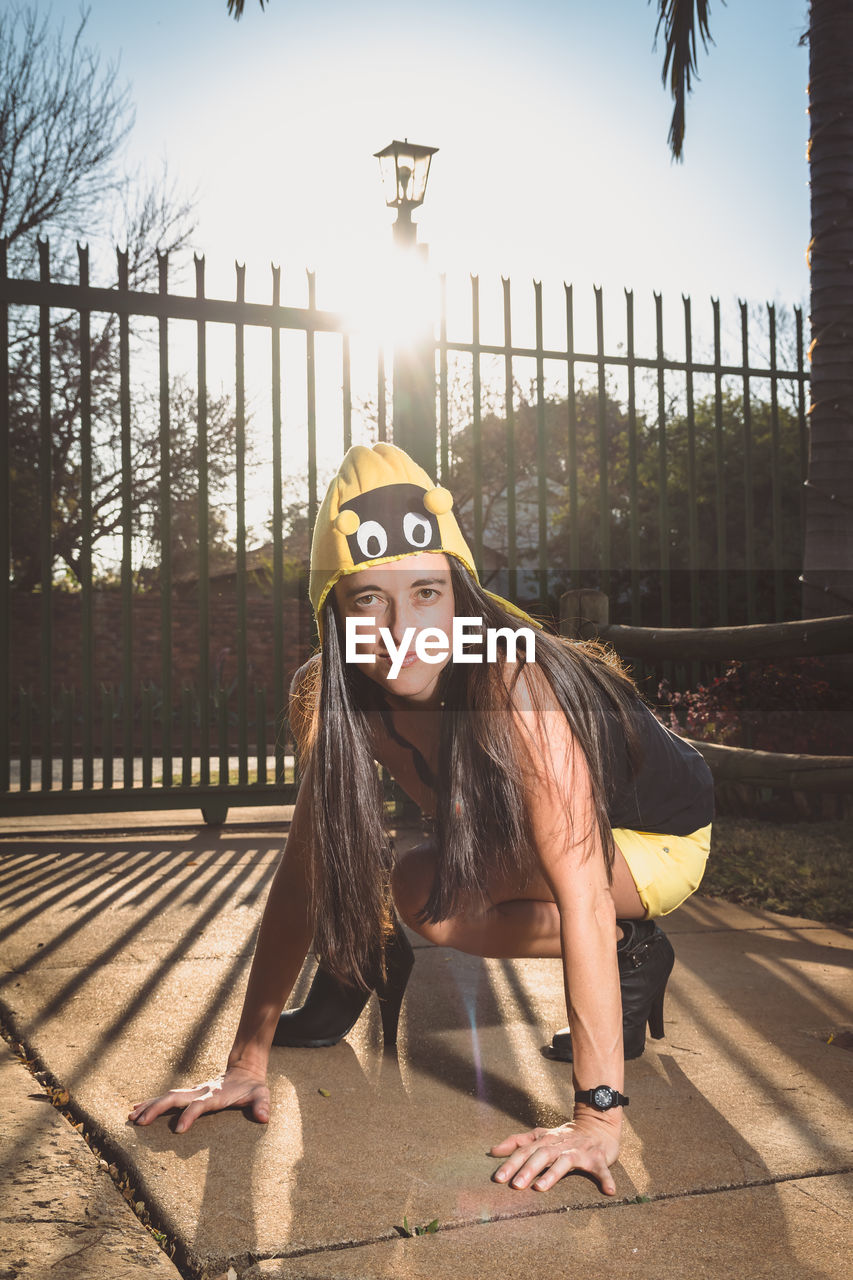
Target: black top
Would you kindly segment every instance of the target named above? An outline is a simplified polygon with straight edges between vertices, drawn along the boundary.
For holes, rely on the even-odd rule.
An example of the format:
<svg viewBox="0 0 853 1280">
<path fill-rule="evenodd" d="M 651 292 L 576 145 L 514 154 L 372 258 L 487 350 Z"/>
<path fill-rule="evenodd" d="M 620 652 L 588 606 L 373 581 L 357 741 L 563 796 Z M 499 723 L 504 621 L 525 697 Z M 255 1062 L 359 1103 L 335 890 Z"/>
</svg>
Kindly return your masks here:
<svg viewBox="0 0 853 1280">
<path fill-rule="evenodd" d="M 688 835 L 710 823 L 714 814 L 714 787 L 710 770 L 699 752 L 660 723 L 646 705 L 638 701 L 636 707 L 641 756 L 636 773 L 632 770 L 625 733 L 615 711 L 605 711 L 608 757 L 604 773 L 609 782 L 607 812 L 611 827 L 674 835 Z M 437 781 L 421 752 L 395 728 L 388 704 L 380 704 L 380 713 L 387 732 L 398 744 L 411 750 L 419 779 L 430 789 L 437 790 Z"/>
<path fill-rule="evenodd" d="M 632 774 L 624 732 L 614 713 L 606 713 L 610 758 L 607 774 L 612 780 L 608 795 L 607 812 L 612 827 L 675 835 L 688 835 L 711 822 L 714 814 L 714 792 L 712 774 L 700 752 L 661 724 L 644 704 L 638 704 L 638 723 L 640 731 L 641 757 L 636 774 Z"/>
</svg>

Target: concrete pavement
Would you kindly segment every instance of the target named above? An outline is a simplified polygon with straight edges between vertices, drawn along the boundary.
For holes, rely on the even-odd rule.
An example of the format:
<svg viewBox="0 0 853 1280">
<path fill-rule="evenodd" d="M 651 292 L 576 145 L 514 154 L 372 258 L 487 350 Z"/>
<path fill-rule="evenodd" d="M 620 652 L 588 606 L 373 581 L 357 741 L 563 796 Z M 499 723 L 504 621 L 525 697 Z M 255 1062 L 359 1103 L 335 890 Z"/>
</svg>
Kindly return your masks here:
<svg viewBox="0 0 853 1280">
<path fill-rule="evenodd" d="M 241 810 L 221 829 L 203 828 L 194 812 L 9 822 L 0 843 L 0 997 L 5 1025 L 70 1096 L 69 1109 L 132 1184 L 144 1214 L 174 1245 L 182 1273 L 259 1280 L 334 1277 L 477 1280 L 488 1273 L 612 1277 L 838 1277 L 853 1244 L 853 1052 L 853 939 L 850 932 L 696 897 L 665 922 L 678 956 L 667 1000 L 667 1037 L 627 1066 L 628 1107 L 615 1204 L 583 1177 L 568 1177 L 549 1193 L 518 1192 L 491 1182 L 490 1145 L 513 1131 L 564 1118 L 571 1087 L 570 1067 L 546 1059 L 541 1050 L 565 1016 L 558 962 L 484 961 L 416 942 L 417 961 L 404 1006 L 398 1053 L 383 1053 L 375 1000 L 346 1041 L 328 1050 L 273 1050 L 273 1118 L 264 1128 L 235 1113 L 202 1119 L 186 1136 L 174 1135 L 166 1118 L 141 1131 L 124 1122 L 133 1101 L 218 1072 L 233 1036 L 259 914 L 286 828 L 281 812 Z M 61 1274 L 61 1257 L 77 1277 L 178 1274 L 78 1135 L 40 1096 L 40 1085 L 11 1057 L 2 1070 L 0 1280 Z M 436 1220 L 438 1232 L 404 1239 L 401 1231 Z M 296 1004 L 310 981 L 310 960 L 293 995 Z M 51 1149 L 74 1150 L 52 1165 Z"/>
</svg>

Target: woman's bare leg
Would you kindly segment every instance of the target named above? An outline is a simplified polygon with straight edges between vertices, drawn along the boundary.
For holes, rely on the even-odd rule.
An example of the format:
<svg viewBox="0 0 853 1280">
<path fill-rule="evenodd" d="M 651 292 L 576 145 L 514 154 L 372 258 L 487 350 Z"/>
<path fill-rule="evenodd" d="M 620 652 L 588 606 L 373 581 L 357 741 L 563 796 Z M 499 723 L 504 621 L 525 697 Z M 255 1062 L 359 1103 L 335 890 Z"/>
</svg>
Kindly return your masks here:
<svg viewBox="0 0 853 1280">
<path fill-rule="evenodd" d="M 561 958 L 559 913 L 546 882 L 538 872 L 523 885 L 504 880 L 494 881 L 489 885 L 490 906 L 479 912 L 465 912 L 437 923 L 424 923 L 418 917 L 430 893 L 436 873 L 436 855 L 432 842 L 426 842 L 399 856 L 392 877 L 393 892 L 398 912 L 405 924 L 436 945 L 448 946 L 467 953 L 495 958 Z M 617 918 L 643 918 L 645 911 L 625 859 L 617 847 L 614 859 L 612 892 Z"/>
</svg>

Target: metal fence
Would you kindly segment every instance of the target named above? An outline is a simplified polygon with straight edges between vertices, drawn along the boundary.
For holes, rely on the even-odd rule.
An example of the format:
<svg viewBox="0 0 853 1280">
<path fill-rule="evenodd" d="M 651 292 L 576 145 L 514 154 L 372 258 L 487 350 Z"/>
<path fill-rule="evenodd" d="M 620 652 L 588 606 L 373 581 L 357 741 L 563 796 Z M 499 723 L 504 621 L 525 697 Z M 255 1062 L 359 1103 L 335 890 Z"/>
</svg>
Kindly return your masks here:
<svg viewBox="0 0 853 1280">
<path fill-rule="evenodd" d="M 214 822 L 231 806 L 292 801 L 298 772 L 284 712 L 289 674 L 311 645 L 308 612 L 291 607 L 294 552 L 303 556 L 330 463 L 356 439 L 392 438 L 388 368 L 378 345 L 354 374 L 351 329 L 340 315 L 317 307 L 315 279 L 309 273 L 307 307 L 282 305 L 280 273 L 274 268 L 270 303 L 248 302 L 240 266 L 233 300 L 205 297 L 205 261 L 196 258 L 194 296 L 169 292 L 168 263 L 161 258 L 156 292 L 129 288 L 127 257 L 119 252 L 117 287 L 90 285 L 87 250 L 79 248 L 77 282 L 51 279 L 48 245 L 41 242 L 39 280 L 10 278 L 0 261 L 0 561 L 10 568 L 0 576 L 0 814 L 198 806 Z M 682 302 L 683 355 L 667 354 L 662 298 L 655 296 L 651 355 L 638 355 L 633 296 L 626 292 L 622 336 L 607 348 L 603 290 L 594 290 L 594 342 L 576 346 L 574 290 L 561 293 L 562 341 L 547 344 L 542 285 L 534 285 L 531 342 L 515 343 L 510 281 L 501 282 L 501 304 L 481 322 L 480 284 L 470 284 L 470 338 L 443 294 L 436 337 L 427 341 L 437 428 L 432 447 L 440 480 L 452 488 L 481 573 L 489 584 L 552 615 L 561 589 L 598 585 L 614 600 L 614 621 L 667 625 L 768 620 L 795 615 L 806 435 L 802 314 L 793 312 L 789 360 L 779 361 L 776 310 L 765 310 L 766 364 L 751 358 L 748 309 L 740 306 L 740 364 L 724 357 L 720 306 L 714 301 L 708 357 L 695 359 L 691 301 Z M 194 368 L 191 460 L 196 565 L 189 580 L 173 572 L 177 534 L 175 448 L 175 345 Z M 226 593 L 212 561 L 214 378 L 228 383 L 232 562 Z M 266 573 L 259 576 L 250 550 L 248 461 L 259 430 L 263 436 L 262 489 L 270 528 Z M 151 448 L 157 479 L 148 508 L 136 500 L 135 479 L 143 455 L 135 406 L 145 390 L 157 400 Z M 102 530 L 103 452 L 114 449 L 116 477 L 108 536 Z M 193 613 L 191 670 L 178 671 L 178 613 L 185 622 L 189 599 Z M 72 438 L 60 449 L 57 434 L 59 382 L 64 381 Z M 97 637 L 106 596 L 115 604 L 112 645 Z M 157 570 L 142 571 L 139 550 L 143 523 Z M 246 348 L 263 343 L 264 394 Z M 58 547 L 72 528 L 74 549 L 61 572 Z M 69 669 L 69 610 L 75 614 L 75 657 Z M 99 342 L 110 342 L 114 361 L 103 373 Z M 24 517 L 38 532 L 19 552 Z M 139 619 L 156 612 L 156 643 Z M 264 664 L 252 656 L 261 632 L 267 644 Z M 285 505 L 298 477 L 300 499 Z M 230 352 L 224 380 L 223 340 Z"/>
<path fill-rule="evenodd" d="M 477 562 L 482 564 L 489 523 L 483 504 L 490 492 L 485 475 L 481 364 L 488 356 L 502 363 L 502 395 L 487 424 L 504 442 L 499 462 L 505 520 L 494 521 L 507 552 L 504 575 L 513 596 L 521 559 L 535 566 L 536 589 L 526 591 L 553 613 L 559 591 L 586 586 L 601 587 L 615 602 L 619 622 L 693 626 L 778 620 L 798 615 L 804 490 L 807 459 L 806 390 L 802 312 L 796 307 L 789 317 L 790 368 L 779 362 L 776 306 L 763 309 L 767 364 L 750 357 L 750 308 L 739 303 L 739 364 L 724 358 L 719 300 L 711 300 L 711 347 L 705 359 L 695 358 L 692 300 L 681 299 L 682 356 L 673 357 L 665 347 L 663 298 L 655 294 L 651 355 L 636 353 L 634 294 L 625 291 L 621 350 L 606 350 L 603 289 L 594 289 L 594 347 L 576 346 L 574 289 L 564 285 L 564 344 L 550 347 L 544 340 L 542 285 L 534 284 L 535 336 L 531 346 L 512 343 L 511 282 L 503 280 L 503 341 L 485 342 L 480 339 L 479 281 L 471 281 L 472 341 L 447 341 L 444 314 L 439 345 L 441 468 L 453 480 L 461 442 L 448 410 L 448 353 L 465 353 L 471 387 L 470 428 L 464 435 L 471 464 L 471 531 Z M 519 520 L 518 428 L 521 408 L 531 421 L 533 439 L 522 481 L 534 499 L 535 517 L 525 530 Z M 535 370 L 529 394 L 520 396 L 516 368 L 524 360 Z M 583 394 L 584 373 L 592 384 Z"/>
</svg>

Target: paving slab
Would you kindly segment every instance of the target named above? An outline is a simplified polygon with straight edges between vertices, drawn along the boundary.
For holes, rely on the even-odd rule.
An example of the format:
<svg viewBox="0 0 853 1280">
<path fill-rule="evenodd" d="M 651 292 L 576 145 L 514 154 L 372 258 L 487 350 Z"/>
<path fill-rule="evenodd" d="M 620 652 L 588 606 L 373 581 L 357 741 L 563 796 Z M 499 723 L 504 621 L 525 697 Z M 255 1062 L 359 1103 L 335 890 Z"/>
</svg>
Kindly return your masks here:
<svg viewBox="0 0 853 1280">
<path fill-rule="evenodd" d="M 69 814 L 15 815 L 4 815 L 0 837 L 20 835 L 28 839 L 41 835 L 54 836 L 72 831 L 99 834 L 110 832 L 164 832 L 168 834 L 187 828 L 216 831 L 217 827 L 208 827 L 203 821 L 200 808 L 187 807 L 157 810 L 106 812 L 89 812 Z M 263 827 L 273 823 L 290 822 L 294 806 L 277 805 L 233 806 L 228 812 L 227 825 L 231 830 L 241 827 Z"/>
<path fill-rule="evenodd" d="M 851 1175 L 836 1175 L 648 1203 L 608 1205 L 605 1211 L 545 1211 L 534 1216 L 472 1224 L 461 1229 L 302 1256 L 261 1261 L 239 1271 L 239 1280 L 478 1280 L 490 1275 L 556 1277 L 566 1280 L 684 1280 L 701 1275 L 722 1280 L 839 1280 L 849 1268 L 853 1182 Z"/>
<path fill-rule="evenodd" d="M 64 846 L 31 848 L 25 837 L 0 845 L 0 959 L 5 970 L 0 997 L 10 1019 L 88 1118 L 121 1150 L 157 1223 L 180 1240 L 198 1271 L 221 1274 L 232 1260 L 244 1271 L 252 1258 L 283 1259 L 281 1276 L 328 1274 L 295 1266 L 344 1265 L 349 1254 L 391 1276 L 398 1251 L 438 1245 L 443 1252 L 498 1229 L 501 1218 L 531 1214 L 548 1233 L 585 1218 L 615 1224 L 611 1206 L 587 1178 L 566 1178 L 547 1195 L 495 1185 L 487 1147 L 512 1131 L 565 1119 L 571 1093 L 570 1068 L 543 1055 L 552 1030 L 566 1020 L 558 961 L 486 961 L 422 944 L 405 1002 L 398 1053 L 383 1053 L 375 1002 L 344 1043 L 322 1051 L 274 1049 L 271 1066 L 273 1114 L 270 1126 L 257 1126 L 237 1112 L 201 1120 L 187 1135 L 175 1136 L 166 1118 L 143 1130 L 125 1124 L 129 1105 L 174 1083 L 203 1079 L 219 1070 L 233 1036 L 264 892 L 281 845 L 267 825 L 254 832 L 228 825 L 220 829 L 104 834 L 75 832 Z M 614 1174 L 621 1200 L 650 1196 L 657 1214 L 683 1198 L 707 1205 L 731 1186 L 758 1195 L 757 1183 L 812 1184 L 850 1169 L 853 1144 L 853 1055 L 826 1040 L 852 1024 L 850 933 L 696 898 L 668 920 L 678 958 L 666 1007 L 667 1037 L 627 1067 L 628 1108 L 622 1156 Z M 404 1217 L 411 1223 L 442 1222 L 439 1238 L 398 1240 Z M 499 1236 L 493 1246 L 501 1266 L 512 1266 L 511 1237 Z M 311 979 L 310 961 L 293 996 L 297 1004 Z"/>
<path fill-rule="evenodd" d="M 179 1280 L 179 1273 L 119 1194 L 113 1182 L 80 1135 L 53 1106 L 28 1071 L 4 1041 L 0 1039 L 0 1112 L 2 1119 L 0 1198 L 0 1277 L 4 1280 L 43 1280 Z"/>
<path fill-rule="evenodd" d="M 819 922 L 799 917 L 770 912 L 756 907 L 735 903 L 699 893 L 691 898 L 678 910 L 662 919 L 661 923 L 667 933 L 706 931 L 713 932 L 740 930 L 792 929 L 798 932 L 822 927 Z"/>
<path fill-rule="evenodd" d="M 34 842 L 14 859 L 7 854 L 8 843 L 0 843 L 0 946 L 6 966 L 34 968 L 101 965 L 114 959 L 127 964 L 170 954 L 178 944 L 182 956 L 222 954 L 244 942 L 257 920 L 285 838 L 270 831 L 214 837 L 189 829 L 170 837 L 138 835 L 119 839 L 96 837 Z"/>
</svg>

